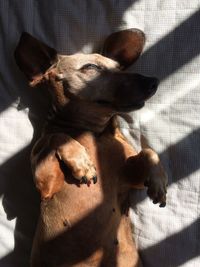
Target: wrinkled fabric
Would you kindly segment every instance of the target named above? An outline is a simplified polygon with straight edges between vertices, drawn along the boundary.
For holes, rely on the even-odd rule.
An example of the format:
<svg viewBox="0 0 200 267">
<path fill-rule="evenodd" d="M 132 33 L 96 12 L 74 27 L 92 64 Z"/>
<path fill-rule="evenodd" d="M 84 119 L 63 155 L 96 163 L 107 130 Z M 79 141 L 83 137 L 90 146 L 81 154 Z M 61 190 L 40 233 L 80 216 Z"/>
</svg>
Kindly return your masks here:
<svg viewBox="0 0 200 267">
<path fill-rule="evenodd" d="M 162 209 L 152 203 L 146 196 L 145 191 L 134 191 L 131 197 L 132 209 L 130 214 L 134 227 L 134 236 L 145 267 L 196 267 L 200 266 L 200 195 L 200 161 L 199 157 L 200 149 L 200 76 L 199 70 L 200 62 L 200 2 L 196 0 L 133 0 L 119 1 L 111 0 L 105 1 L 37 0 L 0 0 L 0 27 L 1 31 L 0 46 L 0 176 L 0 267 L 29 266 L 30 249 L 38 214 L 39 198 L 33 184 L 29 160 L 31 141 L 37 127 L 41 124 L 45 115 L 45 102 L 40 96 L 40 92 L 29 88 L 26 79 L 15 64 L 13 53 L 22 31 L 26 31 L 64 54 L 76 53 L 81 51 L 87 53 L 99 50 L 106 36 L 115 31 L 128 28 L 138 28 L 144 31 L 146 35 L 146 43 L 144 51 L 139 60 L 128 70 L 146 75 L 159 77 L 160 81 L 159 89 L 155 96 L 147 102 L 142 110 L 130 113 L 132 120 L 126 121 L 120 119 L 120 125 L 124 133 L 139 151 L 146 143 L 158 152 L 167 171 L 169 178 L 169 182 L 166 208 Z"/>
</svg>

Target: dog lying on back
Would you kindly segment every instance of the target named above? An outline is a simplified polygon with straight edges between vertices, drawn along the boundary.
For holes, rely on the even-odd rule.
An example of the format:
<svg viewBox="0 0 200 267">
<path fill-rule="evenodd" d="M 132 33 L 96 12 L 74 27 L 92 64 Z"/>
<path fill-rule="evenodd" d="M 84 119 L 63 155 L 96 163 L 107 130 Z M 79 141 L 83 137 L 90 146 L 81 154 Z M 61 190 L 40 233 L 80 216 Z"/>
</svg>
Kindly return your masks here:
<svg viewBox="0 0 200 267">
<path fill-rule="evenodd" d="M 135 110 L 141 108 L 146 100 L 150 98 L 156 91 L 158 84 L 157 79 L 122 71 L 133 63 L 139 56 L 142 51 L 144 43 L 144 34 L 136 29 L 129 29 L 112 34 L 105 41 L 103 55 L 97 54 L 77 54 L 68 56 L 58 55 L 54 49 L 39 41 L 27 33 L 23 33 L 15 52 L 15 56 L 17 64 L 27 77 L 31 86 L 42 85 L 48 90 L 52 98 L 52 104 L 54 115 L 46 124 L 40 138 L 32 149 L 31 162 L 36 186 L 41 194 L 41 212 L 34 240 L 31 261 L 31 267 L 72 266 L 92 266 L 127 267 L 142 266 L 132 236 L 130 220 L 127 214 L 129 194 L 131 189 L 148 187 L 147 193 L 154 203 L 160 203 L 161 207 L 166 205 L 166 191 L 167 177 L 157 154 L 150 148 L 144 149 L 138 154 L 127 141 L 116 126 L 116 116 L 121 113 Z"/>
</svg>

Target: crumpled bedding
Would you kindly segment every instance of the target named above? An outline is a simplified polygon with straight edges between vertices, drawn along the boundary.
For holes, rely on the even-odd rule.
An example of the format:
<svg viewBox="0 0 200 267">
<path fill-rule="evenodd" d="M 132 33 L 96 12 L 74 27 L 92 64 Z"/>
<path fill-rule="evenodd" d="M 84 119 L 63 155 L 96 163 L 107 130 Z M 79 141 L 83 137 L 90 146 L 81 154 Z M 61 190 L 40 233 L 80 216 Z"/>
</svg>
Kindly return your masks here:
<svg viewBox="0 0 200 267">
<path fill-rule="evenodd" d="M 145 267 L 200 267 L 200 178 L 200 154 L 200 76 L 199 72 L 200 60 L 200 2 L 196 0 L 132 0 L 120 1 L 112 0 L 102 1 L 40 0 L 0 0 L 0 27 L 1 31 L 0 48 L 0 186 L 0 267 L 29 266 L 30 249 L 38 214 L 38 195 L 33 186 L 29 158 L 32 139 L 35 133 L 35 129 L 41 125 L 45 114 L 45 103 L 37 91 L 28 87 L 26 80 L 15 64 L 13 53 L 22 31 L 26 31 L 47 43 L 62 53 L 69 54 L 81 51 L 87 53 L 98 50 L 106 36 L 115 31 L 132 27 L 142 29 L 146 35 L 146 43 L 144 51 L 140 59 L 129 70 L 146 75 L 159 77 L 160 81 L 159 89 L 157 93 L 146 105 L 142 110 L 131 113 L 132 121 L 127 122 L 121 119 L 120 126 L 124 133 L 138 150 L 147 144 L 158 152 L 169 176 L 169 182 L 166 208 L 162 209 L 155 205 L 146 197 L 146 192 L 134 191 L 131 197 L 132 207 L 130 216 L 134 224 L 134 236 Z"/>
</svg>

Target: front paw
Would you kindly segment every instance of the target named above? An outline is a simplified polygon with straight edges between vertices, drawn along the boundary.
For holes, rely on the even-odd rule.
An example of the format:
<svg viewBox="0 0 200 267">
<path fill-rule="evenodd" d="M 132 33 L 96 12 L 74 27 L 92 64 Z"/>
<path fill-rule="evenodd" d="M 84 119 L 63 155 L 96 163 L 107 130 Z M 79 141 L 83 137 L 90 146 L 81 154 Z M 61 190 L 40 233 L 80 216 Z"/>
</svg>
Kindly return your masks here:
<svg viewBox="0 0 200 267">
<path fill-rule="evenodd" d="M 147 191 L 147 195 L 152 199 L 154 204 L 160 203 L 159 207 L 164 207 L 166 206 L 166 202 L 167 186 L 168 178 L 166 173 L 161 163 L 158 163 L 158 164 L 152 167 L 149 177 L 145 180 L 144 185 L 148 188 Z"/>
<path fill-rule="evenodd" d="M 70 169 L 74 178 L 78 180 L 81 184 L 85 184 L 90 185 L 91 181 L 95 184 L 97 182 L 97 178 L 96 169 L 91 160 L 87 152 L 84 147 L 81 146 L 77 147 L 71 151 L 71 153 L 66 156 L 66 151 L 67 147 L 63 146 L 62 146 L 58 148 L 56 153 L 59 159 L 63 161 Z"/>
<path fill-rule="evenodd" d="M 80 184 L 85 184 L 90 185 L 91 181 L 95 184 L 96 182 L 97 184 L 97 178 L 96 169 L 92 163 L 89 157 L 85 155 L 84 156 L 82 155 L 84 157 L 79 160 L 79 162 L 74 163 L 71 169 L 72 169 L 72 173 L 73 177 L 80 181 Z"/>
</svg>

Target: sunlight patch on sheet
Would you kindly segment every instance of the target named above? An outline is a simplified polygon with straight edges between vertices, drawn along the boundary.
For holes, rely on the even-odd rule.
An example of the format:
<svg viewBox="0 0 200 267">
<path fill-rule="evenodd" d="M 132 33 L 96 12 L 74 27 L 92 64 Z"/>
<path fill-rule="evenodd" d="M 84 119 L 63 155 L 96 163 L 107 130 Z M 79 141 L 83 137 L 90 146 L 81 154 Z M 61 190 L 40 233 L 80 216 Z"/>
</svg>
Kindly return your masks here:
<svg viewBox="0 0 200 267">
<path fill-rule="evenodd" d="M 88 54 L 93 53 L 93 43 L 89 42 L 91 43 L 84 44 L 82 48 L 80 48 L 82 49 L 77 52 L 78 53 L 83 53 Z"/>
<path fill-rule="evenodd" d="M 197 218 L 193 210 L 195 206 L 195 202 L 199 195 L 193 195 L 195 201 L 191 202 L 191 197 L 193 196 L 188 196 L 186 200 L 182 199 L 182 204 L 177 201 L 181 199 L 180 193 L 177 189 L 176 185 L 172 184 L 168 189 L 168 193 L 169 199 L 165 208 L 159 208 L 159 205 L 154 205 L 151 200 L 147 198 L 136 205 L 138 207 L 134 207 L 134 211 L 130 208 L 130 216 L 131 220 L 134 225 L 134 233 L 138 236 L 149 239 L 149 245 L 151 246 L 163 241 L 166 237 L 166 233 L 168 237 L 169 236 L 177 234 L 185 229 L 195 222 Z M 147 221 L 147 225 L 151 225 L 154 229 L 152 232 L 148 232 L 148 236 L 146 236 L 146 232 L 142 228 L 141 224 L 143 220 Z M 170 225 L 163 224 L 163 221 L 170 221 Z M 184 205 L 185 209 L 182 209 Z M 148 219 L 146 217 L 148 213 Z"/>
<path fill-rule="evenodd" d="M 16 103 L 13 103 L 12 105 L 5 110 L 0 114 L 0 130 L 1 128 L 0 135 L 0 163 L 1 165 L 19 151 L 20 151 L 29 144 L 32 138 L 33 133 L 33 129 L 31 124 L 28 118 L 28 109 L 21 110 L 17 110 L 16 105 Z"/>
<path fill-rule="evenodd" d="M 168 86 L 166 85 L 168 81 L 168 79 L 165 80 L 161 82 L 160 87 L 162 86 L 162 88 L 166 88 L 166 92 L 162 91 L 162 95 L 160 95 L 160 104 L 156 110 L 153 110 L 146 107 L 145 108 L 141 110 L 141 116 L 140 118 L 142 123 L 145 123 L 150 121 L 154 119 L 158 113 L 159 113 L 164 110 L 169 109 L 175 103 L 179 101 L 179 99 L 183 98 L 187 95 L 192 93 L 192 91 L 199 87 L 200 81 L 200 75 L 196 75 L 194 79 L 188 79 L 188 75 L 186 73 L 185 75 L 185 79 L 182 79 L 176 87 L 172 90 L 167 90 Z M 177 73 L 173 73 L 169 78 L 173 83 L 173 77 L 177 76 Z M 186 66 L 185 66 L 181 68 L 186 68 Z"/>
</svg>

